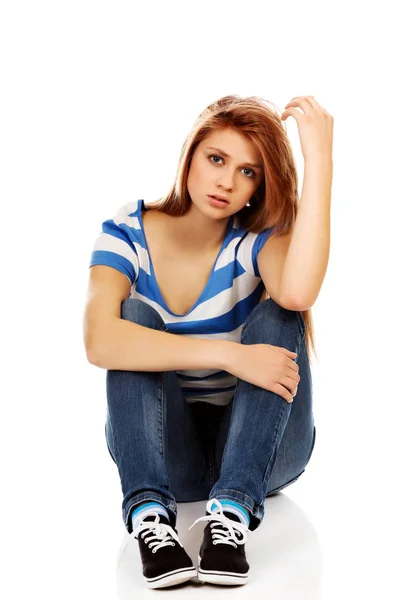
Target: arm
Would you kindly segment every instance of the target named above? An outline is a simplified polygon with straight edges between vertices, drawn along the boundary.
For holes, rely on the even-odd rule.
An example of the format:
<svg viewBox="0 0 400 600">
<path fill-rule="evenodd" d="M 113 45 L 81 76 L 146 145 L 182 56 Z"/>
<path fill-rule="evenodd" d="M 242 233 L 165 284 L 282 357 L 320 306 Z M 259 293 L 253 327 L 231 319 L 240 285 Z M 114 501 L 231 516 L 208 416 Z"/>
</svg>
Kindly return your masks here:
<svg viewBox="0 0 400 600">
<path fill-rule="evenodd" d="M 305 167 L 303 185 L 299 208 L 282 272 L 280 283 L 281 295 L 300 307 L 299 310 L 305 310 L 313 305 L 320 291 L 327 269 L 330 244 L 330 216 L 332 173 L 332 163 L 329 159 L 325 161 L 307 161 Z"/>
<path fill-rule="evenodd" d="M 101 368 L 117 370 L 160 371 L 195 369 L 218 369 L 225 370 L 228 355 L 232 346 L 236 346 L 236 343 L 225 340 L 200 339 L 182 336 L 146 327 L 124 319 L 112 318 L 98 335 L 98 341 L 93 344 L 87 354 L 90 363 Z"/>
<path fill-rule="evenodd" d="M 298 310 L 307 310 L 315 301 L 318 295 L 327 269 L 330 244 L 330 214 L 332 173 L 333 167 L 332 163 L 333 117 L 311 96 L 295 96 L 286 106 L 280 119 L 284 120 L 291 115 L 296 121 L 298 126 L 302 151 L 305 163 L 303 185 L 299 208 L 295 223 L 280 282 L 282 294 L 298 304 Z M 302 108 L 302 113 L 296 107 Z"/>
</svg>

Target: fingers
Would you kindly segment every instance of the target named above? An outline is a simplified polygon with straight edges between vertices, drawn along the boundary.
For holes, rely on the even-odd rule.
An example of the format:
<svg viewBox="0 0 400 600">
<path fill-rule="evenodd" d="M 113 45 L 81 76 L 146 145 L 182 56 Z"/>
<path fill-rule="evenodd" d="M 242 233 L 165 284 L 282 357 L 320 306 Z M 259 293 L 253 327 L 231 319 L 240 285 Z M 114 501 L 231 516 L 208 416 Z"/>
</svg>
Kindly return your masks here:
<svg viewBox="0 0 400 600">
<path fill-rule="evenodd" d="M 284 347 L 281 347 L 277 346 L 276 348 L 281 351 L 283 350 L 286 355 L 288 355 L 292 358 L 296 358 L 298 356 L 296 352 L 291 351 Z"/>
<path fill-rule="evenodd" d="M 284 386 L 288 389 L 292 396 L 296 395 L 298 389 L 298 385 L 300 378 L 299 376 L 295 377 L 288 376 L 284 378 L 282 382 Z"/>
<path fill-rule="evenodd" d="M 278 394 L 285 400 L 289 403 L 291 403 L 293 402 L 293 398 L 290 392 L 283 386 L 277 383 L 276 392 Z"/>
<path fill-rule="evenodd" d="M 297 373 L 299 370 L 299 365 L 292 360 L 290 359 L 289 358 L 286 362 L 286 366 L 287 366 L 292 370 L 296 371 Z"/>
</svg>

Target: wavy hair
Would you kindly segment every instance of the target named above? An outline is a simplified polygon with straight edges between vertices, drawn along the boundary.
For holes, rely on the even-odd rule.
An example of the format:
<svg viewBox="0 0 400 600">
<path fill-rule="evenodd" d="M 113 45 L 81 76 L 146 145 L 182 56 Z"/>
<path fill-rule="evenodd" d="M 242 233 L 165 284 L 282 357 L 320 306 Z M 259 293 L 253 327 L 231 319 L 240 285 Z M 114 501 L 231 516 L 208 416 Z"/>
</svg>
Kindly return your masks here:
<svg viewBox="0 0 400 600">
<path fill-rule="evenodd" d="M 162 212 L 174 216 L 182 216 L 190 209 L 191 200 L 187 187 L 189 169 L 194 150 L 211 132 L 229 127 L 236 130 L 252 142 L 259 152 L 262 162 L 264 174 L 262 181 L 250 201 L 250 206 L 245 206 L 236 213 L 240 225 L 255 234 L 273 226 L 279 236 L 292 232 L 298 210 L 299 197 L 298 190 L 298 178 L 292 149 L 284 124 L 280 119 L 281 114 L 274 104 L 259 96 L 242 97 L 235 95 L 227 95 L 211 103 L 197 118 L 184 142 L 180 153 L 175 180 L 168 194 L 152 205 Z M 316 357 L 313 321 L 311 309 L 301 311 L 305 324 L 305 340 L 310 362 L 312 349 Z M 270 296 L 266 289 L 260 301 Z"/>
</svg>

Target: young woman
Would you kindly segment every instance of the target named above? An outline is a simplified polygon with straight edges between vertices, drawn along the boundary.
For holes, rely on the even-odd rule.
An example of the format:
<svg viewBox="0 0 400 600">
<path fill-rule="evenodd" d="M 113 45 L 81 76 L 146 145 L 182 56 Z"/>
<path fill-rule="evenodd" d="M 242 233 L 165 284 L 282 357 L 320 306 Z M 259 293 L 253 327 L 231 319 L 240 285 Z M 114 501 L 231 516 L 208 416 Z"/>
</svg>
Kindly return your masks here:
<svg viewBox="0 0 400 600">
<path fill-rule="evenodd" d="M 197 119 L 183 146 L 174 185 L 168 195 L 153 203 L 138 199 L 121 206 L 113 219 L 105 220 L 92 252 L 88 300 L 85 312 L 85 343 L 88 361 L 106 370 L 107 413 L 105 430 L 108 449 L 119 470 L 123 495 L 122 511 L 125 528 L 138 539 L 145 579 L 149 588 L 169 587 L 197 576 L 201 581 L 219 584 L 246 584 L 249 572 L 244 546 L 248 531 L 254 531 L 264 519 L 264 499 L 296 481 L 304 471 L 314 449 L 315 431 L 312 407 L 312 386 L 309 357 L 311 348 L 315 349 L 310 309 L 317 298 L 327 269 L 329 251 L 333 118 L 310 96 L 293 98 L 282 115 L 260 97 L 225 96 L 209 105 Z M 194 522 L 207 521 L 196 569 L 180 542 L 176 528 L 177 502 L 189 502 L 207 500 L 206 515 Z M 291 147 L 282 122 L 291 114 L 298 124 L 305 167 L 302 195 L 299 202 L 296 169 Z"/>
</svg>

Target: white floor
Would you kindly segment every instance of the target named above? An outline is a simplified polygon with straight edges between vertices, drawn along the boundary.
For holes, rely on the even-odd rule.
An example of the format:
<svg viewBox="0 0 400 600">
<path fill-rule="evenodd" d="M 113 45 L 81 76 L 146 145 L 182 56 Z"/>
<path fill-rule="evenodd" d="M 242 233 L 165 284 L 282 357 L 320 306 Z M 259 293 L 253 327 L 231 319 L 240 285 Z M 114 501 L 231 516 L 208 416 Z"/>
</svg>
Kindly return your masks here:
<svg viewBox="0 0 400 600">
<path fill-rule="evenodd" d="M 244 598 L 262 594 L 266 598 L 317 600 L 321 597 L 321 573 L 322 563 L 318 536 L 312 524 L 298 505 L 282 492 L 266 501 L 266 515 L 260 527 L 255 532 L 249 532 L 246 547 L 247 559 L 250 565 L 250 580 L 245 586 L 218 586 L 200 583 L 197 579 L 163 590 L 146 590 L 146 584 L 142 574 L 142 568 L 137 541 L 126 532 L 123 537 L 117 561 L 117 579 L 118 597 L 123 600 L 141 597 L 147 593 L 155 593 L 159 592 L 188 595 L 205 594 L 209 597 L 213 594 L 217 596 L 234 594 Z M 178 503 L 177 529 L 182 543 L 196 567 L 198 550 L 201 545 L 205 523 L 201 521 L 188 531 L 194 520 L 205 513 L 205 502 Z"/>
<path fill-rule="evenodd" d="M 218 586 L 200 583 L 197 579 L 163 590 L 149 590 L 143 577 L 138 542 L 119 526 L 122 536 L 115 554 L 116 597 L 120 600 L 134 600 L 159 593 L 210 596 L 232 595 L 241 598 L 277 600 L 353 600 L 357 598 L 386 600 L 400 597 L 400 588 L 398 582 L 398 510 L 395 478 L 386 482 L 383 489 L 378 489 L 367 479 L 349 465 L 347 471 L 340 471 L 322 451 L 320 443 L 304 474 L 290 486 L 265 501 L 265 517 L 259 528 L 249 533 L 245 549 L 250 568 L 250 578 L 245 586 Z M 188 532 L 189 527 L 195 519 L 205 514 L 206 501 L 191 503 L 178 503 L 177 526 L 181 541 L 196 566 L 205 523 L 200 522 Z"/>
</svg>

